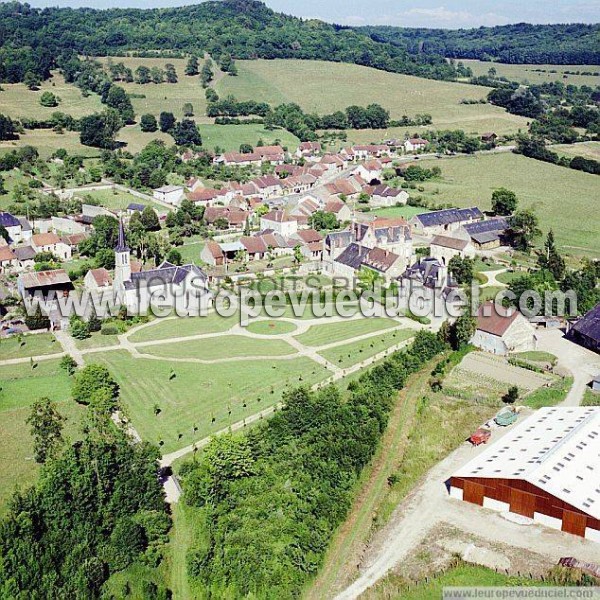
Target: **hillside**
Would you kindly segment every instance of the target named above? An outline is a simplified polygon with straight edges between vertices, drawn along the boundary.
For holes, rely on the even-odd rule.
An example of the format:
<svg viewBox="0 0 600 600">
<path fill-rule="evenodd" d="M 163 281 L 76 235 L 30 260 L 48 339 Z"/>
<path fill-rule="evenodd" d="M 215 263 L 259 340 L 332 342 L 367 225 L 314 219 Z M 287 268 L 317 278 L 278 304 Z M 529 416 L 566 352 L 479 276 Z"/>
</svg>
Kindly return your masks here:
<svg viewBox="0 0 600 600">
<path fill-rule="evenodd" d="M 441 79 L 452 79 L 455 75 L 454 69 L 441 56 L 425 55 L 411 55 L 399 46 L 373 40 L 368 35 L 315 20 L 305 20 L 276 13 L 257 0 L 225 0 L 205 2 L 197 5 L 164 9 L 110 9 L 106 10 L 58 8 L 36 9 L 26 4 L 14 3 L 0 4 L 0 81 L 11 83 L 22 81 L 26 72 L 31 71 L 46 80 L 50 71 L 74 52 L 89 55 L 121 55 L 128 51 L 161 51 L 176 54 L 209 52 L 217 61 L 226 52 L 239 59 L 275 58 L 321 59 L 337 62 L 347 62 L 371 66 L 384 70 Z"/>
<path fill-rule="evenodd" d="M 418 52 L 455 58 L 490 60 L 506 63 L 542 64 L 546 63 L 580 65 L 585 64 L 600 65 L 600 25 L 570 24 L 535 25 L 523 23 L 500 26 L 453 30 L 380 26 L 362 27 L 355 30 L 370 35 L 373 40 L 379 42 L 389 42 L 413 53 Z"/>
</svg>

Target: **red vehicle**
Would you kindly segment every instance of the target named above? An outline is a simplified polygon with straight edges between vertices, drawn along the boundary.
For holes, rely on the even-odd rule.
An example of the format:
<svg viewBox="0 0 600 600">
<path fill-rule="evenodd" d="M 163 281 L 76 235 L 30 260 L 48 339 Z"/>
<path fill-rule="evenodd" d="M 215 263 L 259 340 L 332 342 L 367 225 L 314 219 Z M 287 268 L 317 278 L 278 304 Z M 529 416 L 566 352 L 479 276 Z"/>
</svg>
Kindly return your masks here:
<svg viewBox="0 0 600 600">
<path fill-rule="evenodd" d="M 483 443 L 487 443 L 491 436 L 491 431 L 487 429 L 483 428 L 479 428 L 470 436 L 469 440 L 473 446 L 477 446 Z"/>
</svg>

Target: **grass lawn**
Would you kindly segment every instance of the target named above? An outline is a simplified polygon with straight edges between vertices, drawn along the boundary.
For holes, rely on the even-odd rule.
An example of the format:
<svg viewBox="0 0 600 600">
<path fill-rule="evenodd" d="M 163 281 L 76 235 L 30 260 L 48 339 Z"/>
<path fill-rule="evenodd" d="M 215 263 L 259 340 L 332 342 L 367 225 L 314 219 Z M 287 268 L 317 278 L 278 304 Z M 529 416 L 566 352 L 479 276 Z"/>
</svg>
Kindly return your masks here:
<svg viewBox="0 0 600 600">
<path fill-rule="evenodd" d="M 94 362 L 105 364 L 110 370 L 121 387 L 121 401 L 134 426 L 143 439 L 160 444 L 163 452 L 169 452 L 191 443 L 280 401 L 285 387 L 301 384 L 310 385 L 323 380 L 329 375 L 328 371 L 308 358 L 302 358 L 272 362 L 264 361 L 238 361 L 218 366 L 169 362 L 169 360 L 133 359 L 125 350 L 94 354 Z M 155 416 L 154 405 L 160 407 L 160 413 Z"/>
<path fill-rule="evenodd" d="M 227 151 L 238 151 L 241 144 L 246 143 L 256 147 L 258 141 L 262 139 L 265 145 L 270 145 L 278 143 L 292 152 L 295 151 L 299 143 L 299 139 L 295 136 L 286 130 L 280 129 L 268 130 L 259 124 L 229 125 L 199 124 L 198 128 L 202 137 L 203 147 L 213 149 L 217 146 Z"/>
<path fill-rule="evenodd" d="M 250 61 L 237 61 L 239 76 L 221 78 L 216 87 L 220 95 L 232 94 L 242 101 L 251 99 L 276 104 L 287 102 L 296 102 L 308 112 L 326 113 L 344 109 L 351 104 L 366 105 L 373 102 L 380 103 L 390 111 L 392 119 L 406 115 L 413 116 L 418 113 L 432 114 L 434 127 L 442 129 L 462 128 L 468 131 L 494 130 L 498 132 L 513 131 L 526 128 L 526 119 L 510 115 L 500 108 L 486 104 L 460 105 L 460 99 L 480 99 L 485 97 L 490 90 L 485 87 L 430 80 L 404 75 L 389 73 L 357 65 L 307 60 L 254 60 Z M 396 132 L 381 130 L 377 132 L 365 132 L 368 141 L 379 140 Z M 349 139 L 356 132 L 349 132 Z"/>
<path fill-rule="evenodd" d="M 341 368 L 345 368 L 353 365 L 402 342 L 414 336 L 414 331 L 410 329 L 403 329 L 395 331 L 383 333 L 364 340 L 342 345 L 319 352 L 319 354 L 335 365 Z"/>
<path fill-rule="evenodd" d="M 598 75 L 600 68 L 596 65 L 584 65 L 510 64 L 473 60 L 461 59 L 463 63 L 471 68 L 475 76 L 486 75 L 491 67 L 495 68 L 498 76 L 507 78 L 512 81 L 523 83 L 539 84 L 547 82 L 560 81 L 566 85 L 588 85 L 594 87 L 598 84 Z M 565 74 L 565 71 L 574 72 L 588 72 L 595 73 L 595 75 L 581 75 Z"/>
<path fill-rule="evenodd" d="M 582 406 L 600 406 L 600 392 L 596 392 L 588 388 L 586 389 L 582 403 Z"/>
<path fill-rule="evenodd" d="M 250 322 L 246 329 L 250 332 L 262 335 L 279 335 L 293 332 L 297 329 L 296 325 L 287 321 L 271 320 L 265 320 L 261 321 Z"/>
<path fill-rule="evenodd" d="M 283 340 L 260 340 L 239 336 L 225 336 L 158 345 L 138 348 L 143 353 L 168 358 L 196 358 L 209 360 L 214 359 L 238 357 L 267 356 L 281 356 L 296 353 L 295 349 Z M 214 365 L 218 370 L 223 365 Z"/>
<path fill-rule="evenodd" d="M 548 387 L 541 387 L 526 396 L 522 401 L 525 405 L 535 409 L 549 406 L 553 406 L 564 400 L 572 386 L 573 382 L 573 377 L 565 377 L 567 378 L 557 380 Z"/>
<path fill-rule="evenodd" d="M 213 333 L 225 331 L 229 329 L 239 321 L 239 316 L 235 315 L 231 317 L 223 317 L 213 312 L 204 317 L 175 318 L 167 319 L 158 319 L 150 324 L 135 332 L 129 337 L 130 341 L 135 342 L 141 342 L 208 333 Z"/>
<path fill-rule="evenodd" d="M 596 141 L 581 142 L 583 143 L 556 145 L 551 147 L 551 150 L 556 152 L 561 155 L 572 156 L 582 156 L 586 158 L 598 161 L 600 160 L 600 142 Z"/>
<path fill-rule="evenodd" d="M 403 206 L 398 206 L 372 209 L 374 210 L 370 211 L 380 217 L 393 218 L 402 217 L 408 220 L 409 219 L 418 214 L 429 212 L 427 208 L 405 205 Z"/>
<path fill-rule="evenodd" d="M 5 510 L 7 501 L 12 494 L 17 484 L 22 488 L 34 482 L 38 468 L 32 457 L 33 449 L 26 420 L 29 415 L 31 403 L 42 396 L 46 396 L 57 403 L 59 410 L 67 419 L 64 431 L 65 437 L 72 437 L 76 433 L 78 420 L 84 409 L 70 399 L 70 380 L 66 373 L 59 366 L 59 360 L 40 361 L 35 369 L 31 369 L 29 364 L 6 366 L 0 366 L 0 516 Z"/>
<path fill-rule="evenodd" d="M 85 146 L 80 143 L 79 132 L 74 132 L 66 131 L 61 134 L 56 133 L 50 129 L 35 129 L 26 131 L 20 135 L 20 139 L 16 140 L 0 142 L 0 153 L 4 153 L 11 150 L 28 145 L 36 147 L 42 159 L 46 159 L 58 149 L 63 148 L 67 150 L 69 154 L 83 156 L 89 158 L 99 156 L 101 151 L 97 148 Z M 2 94 L 0 91 L 0 103 L 2 99 Z"/>
<path fill-rule="evenodd" d="M 187 243 L 176 247 L 176 249 L 181 255 L 183 264 L 191 263 L 198 264 L 202 263 L 200 255 L 204 247 L 204 242 L 196 242 L 192 243 Z"/>
<path fill-rule="evenodd" d="M 525 577 L 510 576 L 485 567 L 465 563 L 449 569 L 445 573 L 428 577 L 430 581 L 408 586 L 406 580 L 395 574 L 389 574 L 374 586 L 361 595 L 361 600 L 377 600 L 391 598 L 401 598 L 405 600 L 431 600 L 443 597 L 443 588 L 448 587 L 462 587 L 479 586 L 488 587 L 495 586 L 499 587 L 506 586 L 541 586 L 550 584 L 537 580 L 532 580 Z"/>
<path fill-rule="evenodd" d="M 141 115 L 137 115 L 138 123 L 126 126 L 120 129 L 116 136 L 117 141 L 121 142 L 126 144 L 126 149 L 130 152 L 135 154 L 139 152 L 149 143 L 154 140 L 161 140 L 168 146 L 172 146 L 174 143 L 173 137 L 167 133 L 164 133 L 159 130 L 155 132 L 142 132 L 139 123 L 139 119 Z"/>
<path fill-rule="evenodd" d="M 80 191 L 77 195 L 81 197 L 85 204 L 85 196 L 90 196 L 100 203 L 104 207 L 110 210 L 120 211 L 125 210 L 130 203 L 148 204 L 155 208 L 161 212 L 165 212 L 165 207 L 138 198 L 126 192 L 111 188 L 107 189 L 84 191 Z"/>
<path fill-rule="evenodd" d="M 99 332 L 92 332 L 90 337 L 82 340 L 75 339 L 75 343 L 79 349 L 87 349 L 105 347 L 118 345 L 118 335 L 103 335 Z"/>
<path fill-rule="evenodd" d="M 57 341 L 52 333 L 44 333 L 42 334 L 26 335 L 0 339 L 0 360 L 44 355 L 49 354 L 59 353 L 63 351 L 62 347 Z"/>
<path fill-rule="evenodd" d="M 480 295 L 479 298 L 480 302 L 485 302 L 489 300 L 494 300 L 498 294 L 506 289 L 505 287 L 495 286 L 488 286 L 486 287 L 480 287 L 479 290 Z"/>
<path fill-rule="evenodd" d="M 532 362 L 552 363 L 553 364 L 557 362 L 557 357 L 553 354 L 548 352 L 542 351 L 537 351 L 529 351 L 517 353 L 511 355 L 518 359 L 525 360 Z"/>
<path fill-rule="evenodd" d="M 600 247 L 598 243 L 598 228 L 595 220 L 587 217 L 596 211 L 598 192 L 597 176 L 546 163 L 511 153 L 454 158 L 446 160 L 422 160 L 423 167 L 440 166 L 443 179 L 422 183 L 426 191 L 421 195 L 437 204 L 448 202 L 463 207 L 476 205 L 485 210 L 491 209 L 491 196 L 494 189 L 505 187 L 517 192 L 520 208 L 534 208 L 539 218 L 541 227 L 544 233 L 553 228 L 558 246 L 571 255 L 586 255 L 590 257 L 600 257 Z"/>
<path fill-rule="evenodd" d="M 527 274 L 525 271 L 507 271 L 496 275 L 496 280 L 501 283 L 510 284 L 514 280 L 524 276 Z"/>
<path fill-rule="evenodd" d="M 390 328 L 400 324 L 392 319 L 376 317 L 378 318 L 361 318 L 320 325 L 314 325 L 306 332 L 295 337 L 298 341 L 307 346 L 318 347 L 362 335 Z"/>
</svg>

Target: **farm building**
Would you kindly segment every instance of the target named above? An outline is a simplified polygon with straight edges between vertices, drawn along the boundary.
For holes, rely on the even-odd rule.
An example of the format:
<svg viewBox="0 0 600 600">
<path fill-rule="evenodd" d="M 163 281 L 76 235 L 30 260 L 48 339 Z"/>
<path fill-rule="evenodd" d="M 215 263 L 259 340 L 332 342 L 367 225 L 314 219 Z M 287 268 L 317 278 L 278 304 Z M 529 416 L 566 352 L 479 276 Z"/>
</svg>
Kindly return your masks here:
<svg viewBox="0 0 600 600">
<path fill-rule="evenodd" d="M 531 519 L 537 523 L 589 539 L 600 544 L 600 407 L 546 407 L 539 410 L 456 472 L 449 480 L 449 490 L 452 497 L 498 511 L 514 513 Z"/>
<path fill-rule="evenodd" d="M 171 185 L 167 185 L 153 190 L 153 196 L 156 200 L 170 204 L 174 205 L 178 205 L 184 197 L 184 190 L 183 186 Z"/>
<path fill-rule="evenodd" d="M 502 307 L 497 308 L 494 302 L 490 301 L 479 306 L 477 318 L 477 329 L 470 343 L 485 351 L 499 355 L 506 355 L 510 353 L 534 350 L 537 346 L 537 338 L 535 334 L 535 328 L 517 309 L 506 309 Z"/>
<path fill-rule="evenodd" d="M 462 228 L 471 240 L 476 249 L 483 250 L 493 249 L 500 246 L 504 235 L 509 226 L 507 220 L 501 217 L 467 224 Z"/>
<path fill-rule="evenodd" d="M 443 234 L 449 231 L 454 231 L 467 224 L 483 220 L 483 215 L 478 207 L 472 207 L 471 208 L 451 209 L 446 209 L 419 214 L 410 219 L 410 224 L 414 233 L 421 235 L 426 235 L 431 236 Z"/>
<path fill-rule="evenodd" d="M 575 323 L 570 328 L 567 335 L 570 339 L 596 352 L 600 351 L 600 304 L 598 304 Z"/>
<path fill-rule="evenodd" d="M 430 246 L 430 256 L 436 259 L 446 266 L 454 256 L 458 256 L 462 258 L 472 258 L 475 254 L 474 248 L 470 241 L 453 237 L 437 235 L 433 239 Z"/>
</svg>

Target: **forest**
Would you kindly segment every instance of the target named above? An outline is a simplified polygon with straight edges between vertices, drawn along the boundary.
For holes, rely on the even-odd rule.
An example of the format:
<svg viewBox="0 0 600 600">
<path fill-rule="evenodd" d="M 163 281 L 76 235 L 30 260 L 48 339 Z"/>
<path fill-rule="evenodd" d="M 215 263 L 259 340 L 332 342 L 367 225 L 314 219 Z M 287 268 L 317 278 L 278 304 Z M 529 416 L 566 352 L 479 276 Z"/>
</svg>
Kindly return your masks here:
<svg viewBox="0 0 600 600">
<path fill-rule="evenodd" d="M 372 26 L 356 28 L 356 31 L 368 34 L 374 41 L 396 45 L 412 53 L 421 52 L 433 55 L 441 55 L 451 58 L 476 59 L 487 61 L 493 60 L 504 63 L 551 64 L 583 64 L 596 65 L 600 64 L 600 24 L 563 24 L 537 25 L 522 23 L 509 25 L 452 30 L 448 29 L 408 28 L 385 26 Z"/>
<path fill-rule="evenodd" d="M 455 68 L 446 62 L 442 56 L 430 54 L 411 54 L 397 45 L 379 42 L 362 33 L 313 20 L 305 20 L 276 13 L 257 0 L 225 0 L 221 2 L 211 1 L 192 6 L 163 9 L 115 9 L 103 10 L 59 8 L 38 9 L 16 2 L 0 4 L 0 82 L 13 83 L 23 81 L 27 72 L 45 80 L 50 71 L 76 54 L 92 56 L 122 55 L 129 51 L 151 56 L 157 51 L 166 57 L 191 53 L 200 56 L 207 52 L 218 62 L 224 54 L 238 59 L 279 58 L 314 59 L 358 64 L 388 71 L 439 79 L 455 79 Z"/>
</svg>

